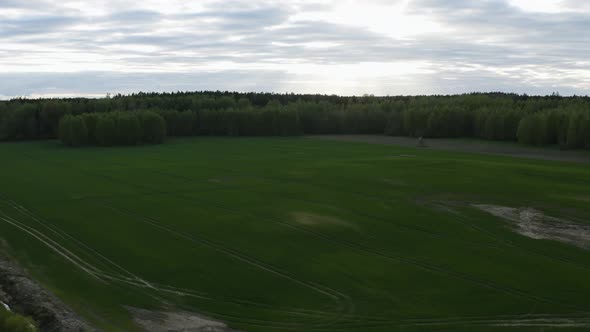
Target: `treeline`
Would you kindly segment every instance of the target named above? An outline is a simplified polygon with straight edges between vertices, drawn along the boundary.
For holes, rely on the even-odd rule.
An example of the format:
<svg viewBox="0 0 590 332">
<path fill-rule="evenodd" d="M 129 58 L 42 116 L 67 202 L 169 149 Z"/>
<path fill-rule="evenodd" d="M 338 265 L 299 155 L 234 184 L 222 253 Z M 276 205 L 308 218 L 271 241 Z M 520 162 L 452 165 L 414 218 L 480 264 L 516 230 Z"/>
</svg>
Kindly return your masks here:
<svg viewBox="0 0 590 332">
<path fill-rule="evenodd" d="M 540 146 L 558 144 L 561 148 L 576 149 L 583 148 L 590 149 L 590 112 L 574 109 L 569 110 L 565 109 L 556 109 L 536 113 L 528 115 L 520 121 L 517 134 L 519 142 L 527 144 Z"/>
<path fill-rule="evenodd" d="M 98 99 L 15 99 L 0 103 L 0 140 L 42 139 L 59 137 L 70 145 L 98 144 L 103 145 L 155 143 L 142 135 L 144 124 L 142 118 L 147 111 L 160 116 L 163 120 L 166 133 L 170 136 L 217 135 L 246 136 L 288 136 L 306 134 L 382 134 L 420 137 L 473 137 L 491 140 L 518 141 L 525 144 L 545 145 L 558 144 L 563 148 L 589 148 L 588 139 L 589 128 L 587 122 L 590 111 L 590 97 L 563 97 L 556 95 L 542 97 L 497 93 L 444 96 L 347 97 L 316 95 L 217 92 L 142 93 L 125 96 L 120 95 Z M 109 139 L 97 131 L 94 122 L 104 122 L 100 127 L 108 127 Z"/>
<path fill-rule="evenodd" d="M 118 112 L 96 113 L 87 113 L 75 116 L 68 114 L 61 118 L 59 124 L 58 135 L 60 140 L 67 146 L 97 145 L 104 146 L 150 144 L 159 144 L 163 142 L 166 135 L 166 124 L 162 116 L 152 111 L 142 111 L 138 112 Z"/>
</svg>

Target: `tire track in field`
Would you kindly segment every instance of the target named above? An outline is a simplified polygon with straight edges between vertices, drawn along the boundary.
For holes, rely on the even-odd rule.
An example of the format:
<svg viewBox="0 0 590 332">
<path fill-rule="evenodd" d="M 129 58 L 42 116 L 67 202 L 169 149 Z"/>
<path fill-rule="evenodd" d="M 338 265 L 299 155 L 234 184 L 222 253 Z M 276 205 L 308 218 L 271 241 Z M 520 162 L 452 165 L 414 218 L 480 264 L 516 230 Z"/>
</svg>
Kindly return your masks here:
<svg viewBox="0 0 590 332">
<path fill-rule="evenodd" d="M 452 234 L 437 232 L 413 225 L 396 223 L 392 223 L 388 220 L 383 218 L 347 209 L 338 208 L 339 210 L 362 217 L 368 218 L 375 221 L 408 231 L 412 231 L 435 238 L 449 238 Z M 288 184 L 301 184 L 301 181 L 297 181 L 289 179 L 265 176 L 261 176 L 256 173 L 247 173 L 250 175 L 242 175 L 245 173 L 241 172 L 235 177 L 262 179 L 277 183 Z M 331 205 L 324 202 L 297 198 L 280 192 L 272 192 L 272 195 L 283 197 L 293 201 L 297 201 L 325 206 L 335 208 Z M 185 176 L 179 175 L 167 172 L 151 170 L 152 172 L 166 176 L 180 178 L 194 182 L 199 182 L 204 183 L 207 181 Z M 256 194 L 260 193 L 248 189 L 244 186 L 224 186 L 230 190 L 235 189 Z M 323 184 L 318 186 L 309 182 L 304 184 L 311 187 L 320 187 L 335 192 L 340 192 L 342 191 L 330 187 Z M 221 169 L 233 173 L 238 173 L 234 170 L 225 168 L 216 168 L 199 165 L 198 168 L 213 170 L 217 170 Z M 463 240 L 460 239 L 459 241 L 463 243 L 478 246 L 482 246 L 480 242 Z M 387 204 L 391 202 L 381 197 L 370 196 L 372 200 L 376 200 Z M 357 192 L 356 196 L 366 196 L 366 194 Z M 504 241 L 497 241 L 503 244 L 508 243 Z M 153 160 L 164 161 L 160 159 L 152 158 Z M 494 235 L 495 240 L 500 238 Z M 454 238 L 452 242 L 458 242 Z M 476 229 L 476 227 L 470 227 L 468 228 Z M 476 230 L 481 231 L 481 229 Z"/>
<path fill-rule="evenodd" d="M 124 282 L 128 284 L 132 284 L 139 286 L 156 290 L 156 288 L 150 283 L 132 273 L 85 244 L 71 236 L 51 223 L 42 219 L 27 209 L 13 201 L 7 200 L 0 195 L 0 198 L 4 199 L 4 204 L 8 205 L 27 218 L 32 220 L 49 230 L 63 239 L 73 241 L 76 246 L 83 251 L 88 249 L 92 254 L 88 256 L 93 256 L 103 260 L 119 269 L 132 277 L 127 277 L 122 274 L 115 274 L 104 271 L 83 260 L 82 258 L 77 258 L 84 264 L 91 269 L 98 275 L 106 279 Z M 2 211 L 0 209 L 0 213 L 13 221 L 17 221 L 16 219 L 8 216 Z M 47 236 L 44 237 L 57 244 L 62 248 L 66 248 Z M 191 293 L 185 293 L 185 295 L 198 296 L 196 295 L 203 296 L 201 294 Z M 161 287 L 165 291 L 169 288 L 165 285 L 161 285 Z M 28 227 L 36 231 L 33 227 L 27 226 Z M 178 293 L 182 292 L 176 291 Z"/>
<path fill-rule="evenodd" d="M 470 321 L 495 320 L 524 319 L 522 318 L 541 319 L 567 319 L 588 318 L 589 313 L 585 312 L 579 312 L 581 313 L 561 314 L 554 314 L 546 313 L 532 314 L 532 313 L 505 315 L 501 314 L 495 315 L 474 315 L 466 316 L 432 317 L 426 317 L 408 318 L 401 320 L 405 323 L 410 323 L 415 322 L 419 323 L 432 322 L 446 322 L 450 323 L 469 320 Z"/>
<path fill-rule="evenodd" d="M 115 211 L 134 217 L 140 221 L 184 239 L 210 248 L 250 265 L 298 284 L 328 297 L 337 303 L 337 311 L 346 314 L 354 314 L 354 305 L 349 296 L 325 286 L 301 280 L 285 272 L 281 271 L 277 268 L 262 262 L 250 256 L 207 239 L 206 238 L 178 230 L 165 225 L 160 221 L 151 217 L 145 216 L 125 208 L 116 207 L 104 200 L 101 204 Z"/>
<path fill-rule="evenodd" d="M 148 287 L 151 287 L 150 283 L 139 277 L 98 252 L 55 226 L 51 223 L 46 221 L 24 207 L 13 201 L 5 200 L 5 203 L 11 206 L 23 215 L 34 221 L 64 240 L 73 242 L 78 248 L 82 248 L 82 252 L 86 250 L 91 252 L 93 257 L 97 257 L 101 260 L 121 271 L 125 274 L 132 277 L 132 278 Z M 103 271 L 100 273 L 104 274 L 107 273 Z M 98 271 L 98 268 L 94 269 Z"/>
<path fill-rule="evenodd" d="M 393 327 L 399 326 L 396 322 L 372 323 L 342 322 L 334 324 L 316 323 L 307 323 L 285 322 L 278 324 L 269 324 L 269 321 L 263 320 L 246 319 L 242 316 L 228 313 L 223 314 L 211 312 L 203 311 L 201 313 L 210 317 L 235 324 L 240 324 L 252 328 L 264 328 L 265 330 L 269 328 L 280 331 L 292 330 L 303 331 L 328 331 L 333 332 L 341 329 L 346 330 L 353 328 L 379 328 L 392 326 Z M 191 306 L 182 305 L 178 305 L 179 308 L 188 311 L 192 310 Z"/>
<path fill-rule="evenodd" d="M 149 223 L 153 226 L 160 228 L 173 233 L 186 239 L 189 239 L 188 237 L 195 236 L 185 233 L 187 232 L 180 232 L 174 229 L 168 227 L 161 224 L 157 221 L 149 217 L 140 215 L 132 211 L 125 209 L 118 208 L 107 203 L 103 204 L 110 208 L 123 213 L 137 217 L 139 217 L 151 219 Z M 332 297 L 341 301 L 343 297 L 347 304 L 347 311 L 345 311 L 348 315 L 352 315 L 354 311 L 354 305 L 351 301 L 349 297 L 339 292 L 332 296 Z M 325 294 L 329 292 L 330 293 L 336 292 L 332 289 L 312 283 L 307 284 L 315 290 Z M 272 273 L 277 273 L 285 278 L 286 274 L 283 272 L 279 272 L 275 271 Z M 339 313 L 338 319 L 341 319 L 344 315 Z M 254 264 L 263 264 L 265 263 L 257 262 Z M 193 243 L 196 239 L 190 239 Z M 288 278 L 294 281 L 291 276 Z M 234 251 L 234 255 L 236 252 L 232 249 L 228 249 Z M 205 240 L 201 238 L 201 239 L 197 241 Z M 245 259 L 252 259 L 251 257 Z M 264 269 L 268 271 L 266 267 Z M 339 310 L 343 310 L 340 307 Z M 243 258 L 238 258 L 241 260 Z"/>
<path fill-rule="evenodd" d="M 155 288 L 148 283 L 140 279 L 132 278 L 106 272 L 105 272 L 73 253 L 71 251 L 38 230 L 8 215 L 0 209 L 0 220 L 5 222 L 25 232 L 47 246 L 55 252 L 83 271 L 95 278 L 102 281 L 106 279 L 120 281 L 137 285 L 142 287 Z"/>
<path fill-rule="evenodd" d="M 581 268 L 589 270 L 590 266 L 569 260 L 562 257 L 556 257 L 540 251 L 523 247 L 508 241 L 504 240 L 488 231 L 476 226 L 469 222 L 462 222 L 466 226 L 484 234 L 502 244 L 512 248 L 517 248 L 523 251 L 549 259 Z M 232 173 L 238 173 L 237 177 L 263 179 L 281 183 L 294 183 L 299 184 L 302 182 L 289 179 L 277 177 L 261 176 L 256 173 L 246 173 L 249 175 L 243 175 L 244 173 L 232 169 L 224 168 L 215 168 L 199 165 L 196 167 L 212 170 L 223 170 Z M 408 225 L 396 224 L 394 226 L 408 229 L 420 232 L 429 236 L 443 238 L 449 234 L 432 232 L 422 228 Z M 343 210 L 349 213 L 370 218 L 372 220 L 383 222 L 388 222 L 381 218 L 356 212 L 351 210 Z M 333 191 L 338 191 L 331 187 L 324 184 L 320 186 L 306 182 L 305 184 L 312 187 L 319 187 Z M 389 201 L 382 198 L 373 196 L 367 196 L 373 200 L 377 200 L 386 203 Z M 285 197 L 292 200 L 299 200 L 279 193 L 274 194 Z M 164 175 L 177 176 L 164 172 L 158 172 Z M 179 176 L 189 180 L 196 181 L 189 177 Z M 355 195 L 365 196 L 365 193 L 355 193 Z M 154 160 L 165 161 L 160 159 L 150 158 Z M 447 206 L 438 206 L 447 209 Z M 242 188 L 243 191 L 249 191 Z M 300 200 L 304 202 L 308 200 Z M 391 223 L 386 223 L 391 226 Z"/>
<path fill-rule="evenodd" d="M 355 250 L 376 256 L 415 266 L 427 271 L 452 277 L 471 282 L 489 289 L 502 292 L 511 295 L 526 298 L 530 300 L 579 309 L 577 306 L 561 303 L 554 300 L 542 297 L 536 296 L 519 289 L 495 284 L 484 279 L 479 279 L 462 273 L 456 272 L 433 265 L 404 257 L 400 255 L 391 254 L 372 249 L 361 244 L 356 243 L 344 240 L 337 239 L 324 234 L 288 222 L 272 220 L 265 217 L 260 218 L 260 216 L 244 211 L 231 209 L 214 202 L 205 202 L 209 206 L 215 206 L 223 210 L 244 215 L 249 215 L 264 220 L 281 224 L 313 235 L 337 244 L 343 245 Z M 176 195 L 169 195 L 169 196 L 191 201 L 199 201 L 193 198 Z"/>
<path fill-rule="evenodd" d="M 500 316 L 461 317 L 445 318 L 439 319 L 409 320 L 401 322 L 400 326 L 482 326 L 515 327 L 555 327 L 559 328 L 570 327 L 590 327 L 590 317 L 587 315 L 531 315 L 509 316 Z"/>
<path fill-rule="evenodd" d="M 31 235 L 27 230 L 39 235 L 42 235 L 46 241 L 41 241 L 55 251 L 67 258 L 71 255 L 74 256 L 78 263 L 87 266 L 83 270 L 88 273 L 90 269 L 94 275 L 99 276 L 105 279 L 113 280 L 136 286 L 159 290 L 179 295 L 210 299 L 197 292 L 185 290 L 157 284 L 158 288 L 133 274 L 132 278 L 121 275 L 105 272 L 95 267 L 91 264 L 78 257 L 50 238 L 41 234 L 35 229 L 7 215 L 0 209 L 3 218 L 2 220 L 25 231 Z M 19 206 L 13 206 L 16 210 L 23 208 Z M 56 246 L 50 246 L 47 242 L 50 242 Z M 83 246 L 93 250 L 85 245 Z M 102 257 L 106 259 L 105 257 L 99 254 Z"/>
<path fill-rule="evenodd" d="M 495 283 L 484 280 L 480 280 L 463 273 L 455 272 L 448 274 L 450 275 L 474 282 L 482 286 L 513 295 L 527 298 L 531 300 L 569 307 L 572 308 L 577 308 L 579 307 L 559 302 L 548 298 L 544 298 L 536 296 L 520 289 L 504 286 L 496 285 Z M 352 244 L 352 247 L 357 247 L 366 252 L 391 259 L 394 259 L 389 254 L 375 250 L 357 243 L 336 239 L 331 239 L 331 241 L 340 242 L 348 242 L 348 244 Z M 427 270 L 443 273 L 448 270 L 428 264 L 410 260 L 405 260 L 406 263 L 415 264 Z M 265 220 L 286 225 L 290 227 L 295 228 L 322 236 L 319 232 L 290 223 L 282 221 L 271 220 L 266 217 L 261 218 Z M 230 209 L 217 203 L 217 207 L 221 205 L 222 209 L 236 213 L 245 214 L 249 214 L 260 219 L 258 215 L 238 210 Z M 397 260 L 404 262 L 403 256 L 395 255 Z M 263 176 L 258 178 L 276 180 L 276 178 Z M 279 182 L 285 182 L 292 183 L 296 181 L 282 181 L 285 179 L 280 179 Z M 203 201 L 192 198 L 189 199 L 202 202 Z M 182 197 L 177 195 L 168 195 L 175 197 Z M 324 238 L 330 240 L 329 235 Z M 228 170 L 229 169 L 220 168 L 216 169 Z M 237 172 L 233 170 L 229 170 L 231 172 Z M 381 199 L 379 199 L 383 202 L 387 202 Z M 207 202 L 207 204 L 212 204 L 211 202 Z M 187 199 L 185 196 L 181 198 Z M 552 256 L 544 256 L 549 258 Z"/>
<path fill-rule="evenodd" d="M 489 231 L 484 228 L 476 226 L 470 219 L 460 212 L 441 203 L 432 203 L 432 205 L 456 216 L 456 221 L 483 234 L 508 247 L 517 249 L 530 254 L 539 256 L 554 261 L 562 263 L 582 269 L 590 270 L 590 265 L 588 265 L 570 260 L 566 258 L 551 255 L 544 252 L 544 251 L 532 248 L 528 248 L 502 238 Z"/>
<path fill-rule="evenodd" d="M 128 209 L 117 207 L 103 201 L 103 205 L 121 213 L 133 216 L 137 218 L 143 218 L 143 222 L 147 223 L 164 230 L 191 241 L 212 246 L 216 249 L 244 262 L 249 261 L 254 263 L 254 266 L 283 277 L 312 289 L 317 292 L 327 295 L 337 301 L 339 307 L 338 309 L 339 313 L 337 319 L 341 319 L 344 315 L 353 315 L 355 311 L 354 304 L 349 296 L 325 286 L 314 283 L 302 281 L 279 270 L 275 267 L 270 266 L 235 250 L 220 245 L 212 242 L 204 238 L 185 232 L 179 231 L 168 226 L 163 225 L 160 221 L 154 219 L 137 213 Z"/>
<path fill-rule="evenodd" d="M 212 298 L 204 297 L 193 292 L 182 291 L 175 289 L 171 289 L 166 286 L 160 286 L 156 287 L 143 281 L 138 281 L 134 278 L 123 277 L 101 271 L 90 264 L 84 261 L 57 243 L 33 228 L 26 225 L 8 216 L 1 210 L 0 220 L 8 223 L 24 231 L 38 240 L 85 272 L 100 280 L 107 280 L 119 282 L 125 284 L 142 288 L 147 288 L 151 290 L 177 295 L 210 300 Z M 286 323 L 270 321 L 256 320 L 252 319 L 248 322 L 256 321 L 264 326 L 276 326 L 277 328 L 294 327 L 304 327 L 307 329 L 311 323 Z M 328 325 L 323 320 L 331 317 L 327 312 L 326 315 L 314 315 L 314 319 L 323 319 L 316 323 L 312 323 L 311 326 L 320 325 Z M 289 314 L 296 315 L 301 314 L 293 311 L 288 311 Z"/>
<path fill-rule="evenodd" d="M 532 300 L 571 307 L 569 304 L 562 304 L 549 299 L 540 298 L 525 292 L 521 290 L 508 287 L 497 286 L 493 283 L 485 280 L 479 281 L 470 277 L 471 276 L 461 277 L 460 272 L 459 274 L 455 276 L 465 280 L 470 280 L 482 286 L 499 291 L 501 291 L 507 294 L 528 298 Z M 240 175 L 243 177 L 251 177 L 261 179 L 268 179 L 284 183 L 300 183 L 294 180 L 279 178 L 264 176 L 259 176 L 253 172 L 256 175 L 248 176 Z M 440 273 L 444 274 L 445 269 L 439 268 L 435 266 L 428 267 L 428 264 L 425 265 L 418 262 L 418 266 L 423 265 L 422 268 L 428 271 Z M 112 182 L 121 183 L 119 179 L 108 176 L 98 173 L 84 172 L 86 173 L 103 178 L 105 178 Z M 278 223 L 285 224 L 288 226 L 303 230 L 307 232 L 315 233 L 314 231 L 289 223 L 279 221 Z M 127 181 L 126 180 L 125 184 L 135 187 L 153 191 L 154 189 L 146 186 L 140 185 Z M 182 198 L 186 200 L 188 198 L 182 196 L 174 195 L 174 193 L 165 192 L 156 190 L 155 192 L 173 197 Z M 374 254 L 391 259 L 393 259 L 386 254 L 382 254 L 377 251 L 376 252 L 369 248 L 365 252 Z M 237 171 L 225 168 L 217 168 L 228 172 L 236 173 Z M 372 199 L 378 200 L 382 202 L 389 202 L 379 197 L 369 197 Z M 337 243 L 342 240 L 335 239 L 330 240 Z M 363 192 L 359 194 L 355 193 L 355 195 L 365 196 Z M 403 262 L 403 257 L 400 257 L 401 260 L 394 258 L 396 260 Z M 231 211 L 233 210 L 225 207 L 221 208 Z M 407 264 L 415 264 L 408 260 Z M 121 166 L 128 167 L 128 165 L 120 164 Z M 314 186 L 319 186 L 307 183 L 307 185 Z M 358 244 L 354 244 L 351 248 L 353 248 Z M 449 275 L 458 274 L 453 272 Z M 270 220 L 274 223 L 278 221 Z M 244 211 L 239 211 L 237 212 L 244 213 Z M 190 201 L 195 199 L 189 198 Z M 325 188 L 323 184 L 321 188 Z"/>
<path fill-rule="evenodd" d="M 584 309 L 571 304 L 563 303 L 547 298 L 534 295 L 520 289 L 507 286 L 503 286 L 487 280 L 474 277 L 464 273 L 458 272 L 431 264 L 413 259 L 402 255 L 392 253 L 382 250 L 374 249 L 362 244 L 346 240 L 338 239 L 324 233 L 320 232 L 298 225 L 288 222 L 276 220 L 238 209 L 232 209 L 218 203 L 195 198 L 176 195 L 169 195 L 172 197 L 183 199 L 194 203 L 195 201 L 204 203 L 208 206 L 213 206 L 219 209 L 241 215 L 248 215 L 252 217 L 286 226 L 301 231 L 330 242 L 336 245 L 347 247 L 355 251 L 414 266 L 429 272 L 447 276 L 466 281 L 483 287 L 510 295 L 524 298 L 535 301 L 577 309 Z"/>
<path fill-rule="evenodd" d="M 293 201 L 304 202 L 340 210 L 355 215 L 368 218 L 394 227 L 403 229 L 406 231 L 411 231 L 418 232 L 427 236 L 439 238 L 444 238 L 449 236 L 450 234 L 434 232 L 425 228 L 412 225 L 397 223 L 393 224 L 388 220 L 378 217 L 358 212 L 348 209 L 344 209 L 339 207 L 335 207 L 327 203 L 319 201 L 298 198 L 279 192 L 273 192 L 269 194 L 276 196 L 284 197 Z M 193 182 L 206 183 L 206 180 L 195 179 L 195 178 L 179 175 L 167 172 L 151 170 L 152 172 L 170 177 L 174 177 Z M 259 195 L 260 193 L 246 188 L 252 188 L 249 186 L 226 186 L 222 190 L 232 190 L 234 189 Z M 273 181 L 281 183 L 280 181 Z M 265 179 L 269 178 L 263 177 Z"/>
<path fill-rule="evenodd" d="M 77 260 L 91 270 L 93 274 L 107 280 L 119 282 L 129 285 L 158 291 L 168 293 L 175 295 L 186 296 L 195 298 L 219 301 L 206 296 L 201 293 L 189 290 L 177 288 L 165 285 L 148 282 L 132 274 L 132 277 L 105 272 L 84 261 L 83 259 L 79 258 Z M 294 315 L 303 315 L 322 319 L 331 318 L 334 314 L 331 312 L 319 311 L 306 313 L 291 309 L 278 310 L 272 309 L 272 311 L 286 313 Z M 67 258 L 71 252 L 62 252 L 56 247 L 50 246 L 50 248 Z M 16 204 L 13 208 L 19 212 L 28 211 L 23 207 Z M 78 241 L 81 244 L 86 248 L 91 250 L 102 258 L 107 258 L 87 246 Z M 31 216 L 27 213 L 26 215 L 34 219 L 37 223 L 45 223 L 35 216 Z M 56 233 L 60 233 L 60 230 L 56 230 L 48 225 L 43 225 L 47 228 Z M 57 244 L 61 248 L 65 248 L 54 241 L 46 237 L 50 241 Z M 9 217 L 12 223 L 17 222 L 14 218 Z M 35 231 L 32 227 L 29 227 L 20 222 L 19 225 L 23 225 Z M 220 302 L 231 303 L 227 299 Z M 249 301 L 248 305 L 257 305 Z M 7 217 L 1 209 L 0 213 Z M 358 318 L 352 315 L 350 319 Z M 85 269 L 83 270 L 88 273 L 89 271 Z M 46 242 L 42 241 L 44 244 L 48 245 Z M 234 303 L 239 303 L 239 301 L 234 301 Z M 317 288 L 321 287 L 316 285 Z"/>
<path fill-rule="evenodd" d="M 107 175 L 101 173 L 82 170 L 73 167 L 69 164 L 52 161 L 47 163 L 51 164 L 52 163 L 68 167 L 88 176 L 101 179 L 106 180 L 119 185 L 124 184 L 128 186 L 145 190 L 150 193 L 165 195 L 173 195 L 178 193 L 177 191 L 171 192 L 163 191 L 159 189 L 135 183 Z M 296 184 L 300 184 L 300 181 L 280 178 L 276 178 L 264 176 L 259 176 L 253 172 L 254 175 L 240 175 L 244 173 L 239 173 L 238 177 L 270 180 L 279 183 Z M 448 234 L 433 232 L 429 230 L 411 225 L 399 224 L 398 222 L 395 227 L 405 228 L 410 230 L 417 231 L 432 236 L 445 236 Z M 304 183 L 307 185 L 312 187 L 327 188 L 332 191 L 337 192 L 342 192 L 342 189 L 335 189 L 323 184 L 319 185 L 315 185 L 310 183 Z M 233 173 L 237 173 L 237 171 L 224 168 L 214 168 L 199 165 L 194 167 L 204 168 L 207 169 L 228 171 Z M 46 162 L 47 161 L 40 158 L 23 153 L 25 157 Z M 379 197 L 371 196 L 371 199 L 386 203 L 390 202 Z M 129 165 L 120 163 L 110 163 L 122 167 L 131 168 Z M 355 194 L 355 195 L 367 198 L 367 193 Z M 151 158 L 149 159 L 160 161 L 166 161 L 156 158 Z M 347 190 L 348 193 L 354 193 L 353 191 Z M 158 171 L 150 170 L 153 172 L 158 173 Z M 239 189 L 239 185 L 235 187 Z"/>
<path fill-rule="evenodd" d="M 561 305 L 569 307 L 575 307 L 570 305 L 558 303 L 549 299 L 540 298 L 533 296 L 528 296 L 526 292 L 523 294 L 521 290 L 516 289 L 516 291 L 512 292 L 510 287 L 506 288 L 507 287 L 494 287 L 493 283 L 489 283 L 484 280 L 481 283 L 476 280 L 472 281 L 483 286 L 500 291 L 517 296 L 521 296 L 527 298 L 542 302 L 545 302 L 553 304 Z M 440 272 L 436 267 L 430 269 L 427 265 L 424 268 L 433 272 L 438 272 L 443 274 L 449 274 L 443 268 Z M 122 182 L 118 179 L 106 176 L 102 176 L 102 178 L 107 178 L 111 181 L 116 181 L 118 184 Z M 336 244 L 342 240 L 334 239 L 330 239 L 333 241 L 335 240 Z M 129 184 L 137 187 L 141 187 L 141 186 L 127 182 Z M 384 200 L 378 197 L 370 197 L 382 201 Z M 154 190 L 148 187 L 142 186 L 149 190 Z M 382 256 L 378 253 L 373 253 L 379 256 Z M 414 264 L 410 260 L 409 264 Z M 458 277 L 463 279 L 460 274 Z M 470 278 L 465 279 L 470 281 Z M 354 243 L 353 247 L 357 245 Z M 393 259 L 398 260 L 397 257 Z M 372 250 L 367 251 L 370 253 Z M 288 181 L 282 181 L 285 182 L 290 182 Z M 163 193 L 166 194 L 171 194 L 169 193 Z M 420 266 L 419 264 L 416 266 Z M 284 179 L 279 179 L 282 180 Z M 290 181 L 293 182 L 295 181 Z"/>
<path fill-rule="evenodd" d="M 449 273 L 449 270 L 444 269 L 417 261 L 398 256 L 393 257 L 386 253 L 380 252 L 367 247 L 363 248 L 363 246 L 352 242 L 336 239 L 321 233 L 309 230 L 303 227 L 286 222 L 275 221 L 268 219 L 263 220 L 276 222 L 313 234 L 327 240 L 343 244 L 353 249 L 359 249 L 364 252 L 389 259 L 393 259 L 400 262 L 417 266 L 428 271 L 457 278 L 474 283 L 484 287 L 511 295 L 527 298 L 531 300 L 578 309 L 578 307 L 558 302 L 551 299 L 535 296 L 521 290 L 508 287 L 498 286 L 494 283 L 481 280 L 456 272 Z M 223 207 L 221 209 L 235 213 L 246 214 L 257 218 L 257 215 L 251 213 Z M 220 204 L 209 202 L 205 202 L 209 205 L 215 205 L 218 209 Z M 180 197 L 183 199 L 192 201 L 192 198 Z"/>
<path fill-rule="evenodd" d="M 99 272 L 95 270 L 93 266 L 89 265 L 74 254 L 46 236 L 42 233 L 12 218 L 6 214 L 0 209 L 0 220 L 5 222 L 23 231 L 44 244 L 64 258 L 91 276 L 99 280 L 102 280 Z"/>
<path fill-rule="evenodd" d="M 400 255 L 377 250 L 365 246 L 360 244 L 344 240 L 336 239 L 330 236 L 306 229 L 300 226 L 286 223 L 285 224 L 293 228 L 302 229 L 307 232 L 313 233 L 327 240 L 335 242 L 366 253 L 414 266 L 430 272 L 448 276 L 473 283 L 483 287 L 515 296 L 526 298 L 530 300 L 579 309 L 577 306 L 561 303 L 547 298 L 536 296 L 520 289 L 499 285 L 493 282 L 488 281 L 484 279 L 480 279 L 463 273 L 457 272 L 413 259 Z"/>
<path fill-rule="evenodd" d="M 124 181 L 120 179 L 97 172 L 83 171 L 74 167 L 75 170 L 80 172 L 88 176 L 96 178 L 105 179 L 112 182 L 119 184 L 123 183 L 130 186 L 138 188 L 146 189 L 153 192 L 161 194 L 166 194 L 171 195 L 172 193 L 160 191 L 154 188 L 142 185 L 139 185 L 128 181 Z M 336 295 L 336 296 L 332 294 L 328 296 L 333 296 L 339 305 L 345 307 L 337 309 L 343 314 L 347 312 L 354 312 L 354 305 L 350 299 L 350 298 L 343 294 L 341 295 Z M 26 153 L 22 153 L 22 155 L 30 159 L 44 161 L 43 159 L 35 156 L 30 155 Z M 74 168 L 69 164 L 52 161 L 46 163 L 52 164 L 56 164 L 67 167 Z M 326 294 L 331 294 L 324 291 L 316 287 L 317 290 Z M 129 166 L 122 164 L 118 164 L 122 166 L 128 167 Z M 345 305 L 341 304 L 345 302 L 347 303 Z M 309 286 L 314 287 L 313 284 Z"/>
</svg>

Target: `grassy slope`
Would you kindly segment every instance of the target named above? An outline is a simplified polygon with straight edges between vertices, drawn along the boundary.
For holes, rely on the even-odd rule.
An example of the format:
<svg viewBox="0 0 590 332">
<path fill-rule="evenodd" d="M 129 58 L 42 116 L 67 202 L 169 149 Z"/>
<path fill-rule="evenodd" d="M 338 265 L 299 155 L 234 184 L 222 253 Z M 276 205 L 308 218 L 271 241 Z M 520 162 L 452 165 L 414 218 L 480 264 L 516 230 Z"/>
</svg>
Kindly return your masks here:
<svg viewBox="0 0 590 332">
<path fill-rule="evenodd" d="M 101 282 L 20 229 L 0 220 L 0 234 L 8 248 L 41 281 L 90 320 L 111 331 L 134 329 L 123 305 L 157 309 L 164 302 L 171 308 L 203 312 L 247 331 L 471 331 L 476 323 L 479 331 L 541 331 L 540 327 L 511 328 L 494 326 L 530 313 L 563 317 L 583 316 L 590 311 L 590 253 L 555 242 L 532 240 L 511 232 L 502 221 L 468 207 L 465 202 L 492 203 L 514 207 L 533 206 L 552 214 L 590 220 L 590 171 L 588 166 L 374 145 L 297 139 L 227 138 L 194 138 L 169 141 L 166 145 L 131 148 L 66 149 L 53 142 L 1 144 L 0 213 L 35 234 L 36 230 L 76 256 L 76 262 L 91 271 L 99 271 Z M 435 204 L 451 205 L 455 214 L 439 208 Z M 172 293 L 182 288 L 183 296 Z"/>
</svg>

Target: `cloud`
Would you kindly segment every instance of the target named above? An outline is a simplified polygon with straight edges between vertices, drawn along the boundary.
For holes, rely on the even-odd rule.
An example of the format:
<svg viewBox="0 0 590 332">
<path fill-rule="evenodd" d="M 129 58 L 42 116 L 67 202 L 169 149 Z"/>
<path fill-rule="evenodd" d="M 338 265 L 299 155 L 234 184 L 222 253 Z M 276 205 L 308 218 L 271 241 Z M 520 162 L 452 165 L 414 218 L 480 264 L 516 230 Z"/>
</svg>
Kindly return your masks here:
<svg viewBox="0 0 590 332">
<path fill-rule="evenodd" d="M 367 1 L 303 0 L 281 1 L 259 0 L 209 1 L 189 2 L 174 0 L 165 3 L 149 0 L 141 3 L 117 1 L 65 1 L 60 2 L 0 0 L 0 72 L 12 84 L 0 83 L 0 94 L 5 96 L 50 94 L 58 91 L 62 94 L 98 94 L 139 91 L 215 89 L 247 91 L 252 90 L 361 94 L 409 94 L 484 91 L 512 91 L 544 94 L 554 92 L 587 94 L 590 87 L 587 55 L 590 49 L 590 11 L 586 1 L 573 0 L 532 2 L 528 0 L 425 0 Z"/>
<path fill-rule="evenodd" d="M 257 91 L 275 91 L 276 85 L 281 83 L 286 77 L 285 73 L 274 71 L 259 71 L 255 72 L 237 71 L 208 72 L 198 73 L 140 73 L 92 72 L 88 71 L 73 73 L 38 73 L 34 75 L 30 73 L 0 73 L 0 90 L 4 96 L 66 96 L 71 95 L 104 96 L 108 93 L 124 93 L 164 91 L 228 90 Z M 76 91 L 72 92 L 72 86 L 76 86 Z"/>
</svg>

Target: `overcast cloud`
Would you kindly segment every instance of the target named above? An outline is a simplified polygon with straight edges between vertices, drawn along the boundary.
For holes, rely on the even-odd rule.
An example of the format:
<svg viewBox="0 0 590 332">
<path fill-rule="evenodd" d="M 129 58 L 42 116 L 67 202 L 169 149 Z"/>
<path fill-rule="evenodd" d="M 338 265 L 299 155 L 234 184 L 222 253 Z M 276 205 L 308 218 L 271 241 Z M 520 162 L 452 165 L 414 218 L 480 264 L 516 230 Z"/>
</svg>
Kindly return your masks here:
<svg viewBox="0 0 590 332">
<path fill-rule="evenodd" d="M 369 0 L 358 1 L 314 0 L 274 1 L 255 0 L 219 1 L 90 1 L 0 0 L 0 98 L 19 96 L 99 96 L 108 93 L 128 93 L 141 91 L 215 90 L 262 91 L 356 95 L 370 93 L 380 95 L 452 93 L 479 91 L 502 91 L 535 94 L 590 94 L 590 6 L 586 0 Z"/>
</svg>

